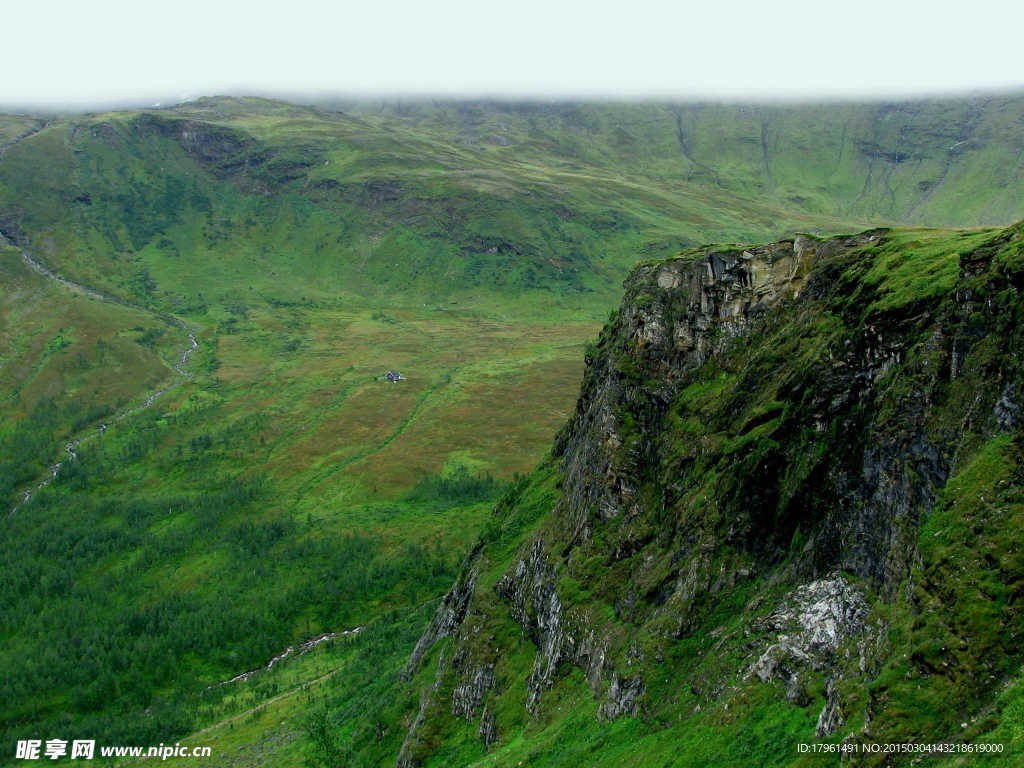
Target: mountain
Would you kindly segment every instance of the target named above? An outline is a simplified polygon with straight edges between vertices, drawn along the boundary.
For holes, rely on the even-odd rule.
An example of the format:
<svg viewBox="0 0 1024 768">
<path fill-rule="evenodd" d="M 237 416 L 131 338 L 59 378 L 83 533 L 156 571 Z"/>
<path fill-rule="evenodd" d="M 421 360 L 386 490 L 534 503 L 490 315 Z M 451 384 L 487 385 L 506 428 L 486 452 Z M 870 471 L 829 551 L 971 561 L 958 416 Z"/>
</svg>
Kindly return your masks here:
<svg viewBox="0 0 1024 768">
<path fill-rule="evenodd" d="M 938 231 L 873 229 L 859 235 L 694 249 L 673 258 L 640 263 L 630 276 L 622 304 L 591 348 L 577 409 L 537 471 L 510 490 L 494 511 L 393 686 L 406 698 L 383 715 L 398 767 L 447 764 L 640 765 L 818 765 L 823 756 L 798 753 L 798 743 L 844 744 L 850 764 L 908 762 L 916 756 L 853 752 L 872 744 L 1018 745 L 1022 720 L 1021 547 L 1024 540 L 1020 361 L 1024 276 L 1024 224 L 1001 230 Z M 378 762 L 379 738 L 346 722 L 337 733 L 355 761 Z"/>
<path fill-rule="evenodd" d="M 1008 223 L 1021 218 L 1022 109 L 1019 95 L 872 103 L 769 105 L 698 103 L 666 104 L 530 104 L 360 103 L 336 105 L 360 114 L 397 118 L 439 132 L 470 146 L 518 146 L 518 155 L 561 154 L 569 163 L 611 168 L 651 183 L 681 181 L 748 197 L 767 199 L 789 208 L 851 220 L 888 220 L 931 226 L 969 226 Z"/>
<path fill-rule="evenodd" d="M 858 616 L 862 600 L 884 614 L 917 566 L 907 551 L 915 529 L 869 517 L 856 532 L 828 529 L 828 504 L 862 505 L 866 481 L 848 465 L 875 423 L 864 402 L 902 425 L 906 403 L 878 394 L 906 363 L 918 326 L 932 328 L 961 276 L 957 253 L 982 253 L 1021 210 L 1022 98 L 983 96 L 958 100 L 801 106 L 408 102 L 296 105 L 262 99 L 207 98 L 170 108 L 76 115 L 0 115 L 0 498 L 9 513 L 0 519 L 0 729 L 5 757 L 25 738 L 98 738 L 109 744 L 205 742 L 236 765 L 334 763 L 354 753 L 364 762 L 518 760 L 554 739 L 596 743 L 615 734 L 649 753 L 645 734 L 665 701 L 650 670 L 649 637 L 660 631 L 688 655 L 696 632 L 718 632 L 726 662 L 677 670 L 704 712 L 752 648 L 736 651 L 734 617 L 765 622 L 816 584 Z M 714 280 L 777 281 L 778 303 L 730 303 L 732 321 L 694 315 L 690 340 L 671 350 L 659 334 L 691 310 L 643 287 L 647 269 L 745 249 L 708 243 L 763 242 Z M 935 519 L 981 429 L 968 420 L 924 444 L 908 432 L 877 456 L 879 472 L 896 478 L 914 450 L 941 452 L 913 471 L 909 519 Z M 437 695 L 429 692 L 460 607 L 491 605 L 501 627 L 456 710 L 475 719 L 464 728 L 441 716 L 456 658 L 447 652 Z M 560 624 L 534 684 L 521 675 L 550 637 L 536 625 L 536 599 L 513 578 L 492 591 L 518 557 L 543 584 L 554 567 Z M 817 344 L 853 355 L 862 321 L 904 346 L 871 346 L 880 382 L 869 386 L 853 358 L 826 377 Z M 817 678 L 799 669 L 803 720 L 818 722 L 824 674 L 842 670 L 818 661 Z M 585 614 L 611 665 L 598 668 L 558 643 L 578 640 Z M 664 578 L 693 566 L 694 610 L 683 612 Z M 687 545 L 680 496 L 699 489 L 709 506 L 691 510 L 694 540 Z M 821 434 L 790 435 L 828 391 Z M 982 325 L 956 330 L 957 377 Z M 622 322 L 643 310 L 646 352 L 636 352 Z M 766 699 L 778 745 L 799 731 Z M 963 701 L 1005 701 L 980 685 L 954 689 Z M 764 339 L 768 347 L 744 358 L 724 338 Z M 572 691 L 575 720 L 557 718 L 557 690 Z M 489 753 L 480 737 L 476 689 L 488 705 Z M 909 325 L 883 329 L 873 318 L 906 310 Z M 986 408 L 1002 370 L 985 377 L 976 409 Z M 857 711 L 840 693 L 829 694 L 847 727 Z M 618 420 L 606 440 L 592 419 L 606 411 Z M 1016 419 L 1014 392 L 1000 390 L 1005 418 Z M 774 275 L 778 259 L 799 261 L 789 279 Z M 627 298 L 598 343 L 591 342 L 623 295 Z M 454 583 L 449 603 L 451 617 L 429 622 Z M 986 228 L 961 231 L 903 228 L 900 224 Z M 620 655 L 632 637 L 645 660 Z M 942 399 L 949 424 L 964 414 Z M 861 683 L 846 669 L 836 689 Z M 756 588 L 766 602 L 743 613 Z M 715 578 L 692 563 L 700 550 Z M 834 489 L 815 502 L 812 483 Z M 736 295 L 716 281 L 709 296 Z M 646 576 L 634 558 L 652 557 Z M 785 313 L 808 306 L 804 321 Z"/>
<path fill-rule="evenodd" d="M 77 281 L 179 312 L 199 303 L 198 283 L 206 283 L 205 299 L 262 293 L 286 299 L 340 297 L 416 305 L 484 293 L 499 302 L 506 296 L 591 294 L 606 306 L 638 254 L 667 254 L 686 246 L 895 222 L 935 226 L 1005 225 L 1024 216 L 1024 98 L 995 96 L 905 103 L 778 106 L 437 103 L 354 104 L 345 112 L 253 99 L 203 99 L 167 109 L 42 119 L 7 118 L 0 175 L 0 229 L 10 241 L 33 246 L 38 258 Z"/>
</svg>

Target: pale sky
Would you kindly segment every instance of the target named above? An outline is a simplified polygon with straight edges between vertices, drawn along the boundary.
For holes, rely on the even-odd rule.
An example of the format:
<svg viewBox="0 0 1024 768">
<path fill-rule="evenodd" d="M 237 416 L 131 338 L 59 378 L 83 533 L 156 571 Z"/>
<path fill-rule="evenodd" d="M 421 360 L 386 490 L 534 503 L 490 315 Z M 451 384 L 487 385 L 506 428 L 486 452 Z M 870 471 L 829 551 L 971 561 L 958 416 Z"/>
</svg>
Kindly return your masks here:
<svg viewBox="0 0 1024 768">
<path fill-rule="evenodd" d="M 646 98 L 753 100 L 885 97 L 957 93 L 975 90 L 1024 90 L 1024 0 L 862 0 L 858 2 L 791 0 L 664 1 L 462 0 L 366 2 L 177 0 L 170 3 L 111 0 L 75 1 L 4 2 L 0 86 L 0 106 L 98 108 L 115 105 L 167 104 L 202 95 L 253 93 L 292 96 L 384 96 Z"/>
</svg>

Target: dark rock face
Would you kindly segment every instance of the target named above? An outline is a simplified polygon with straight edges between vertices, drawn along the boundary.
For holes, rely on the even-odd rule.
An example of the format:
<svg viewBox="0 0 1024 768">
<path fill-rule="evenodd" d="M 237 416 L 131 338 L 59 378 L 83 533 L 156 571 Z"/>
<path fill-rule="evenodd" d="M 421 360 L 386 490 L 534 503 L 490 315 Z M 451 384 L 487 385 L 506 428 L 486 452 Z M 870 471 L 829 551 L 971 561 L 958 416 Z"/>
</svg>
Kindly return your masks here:
<svg viewBox="0 0 1024 768">
<path fill-rule="evenodd" d="M 817 564 L 819 570 L 837 566 L 853 572 L 890 593 L 906 575 L 916 547 L 917 528 L 920 518 L 931 510 L 937 491 L 943 487 L 950 467 L 938 448 L 928 443 L 923 432 L 903 447 L 889 440 L 881 445 L 869 447 L 864 451 L 860 476 L 838 478 L 836 484 L 837 506 L 823 523 L 819 539 L 831 545 L 822 552 Z M 842 553 L 834 559 L 828 556 L 835 548 Z"/>
<path fill-rule="evenodd" d="M 773 566 L 797 529 L 817 529 L 804 566 L 811 578 L 845 568 L 889 593 L 907 575 L 919 521 L 932 507 L 951 470 L 957 434 L 935 428 L 935 403 L 927 398 L 956 378 L 975 343 L 986 334 L 966 289 L 928 319 L 898 317 L 850 318 L 844 345 L 796 376 L 788 391 L 789 431 L 812 429 L 822 436 L 818 448 L 830 448 L 836 432 L 844 433 L 843 452 L 830 452 L 799 489 L 783 489 L 775 473 L 794 460 L 792 447 L 784 446 L 785 455 L 766 455 L 755 473 L 765 475 L 753 490 L 746 467 L 736 474 L 730 500 L 735 512 L 715 534 L 705 526 L 703 542 L 679 541 L 680 550 L 690 550 L 690 566 L 677 591 L 685 602 L 714 583 L 700 555 L 726 544 L 748 550 L 754 569 Z M 852 254 L 879 242 L 883 232 L 870 232 L 856 237 L 821 242 L 805 239 L 737 251 L 716 250 L 690 258 L 639 267 L 627 283 L 622 310 L 606 334 L 603 351 L 588 369 L 576 413 L 556 439 L 553 453 L 562 460 L 566 488 L 560 509 L 571 533 L 570 547 L 591 537 L 592 526 L 622 516 L 627 533 L 643 516 L 639 488 L 653 481 L 662 487 L 661 507 L 669 507 L 685 492 L 677 478 L 690 468 L 671 461 L 665 449 L 666 416 L 675 397 L 707 366 L 723 361 L 780 320 L 770 308 L 782 301 L 788 315 L 820 313 L 836 286 L 829 270 L 850 260 Z M 877 421 L 888 373 L 907 364 L 906 352 L 923 338 L 939 359 L 930 371 L 918 370 L 929 389 L 909 394 L 882 425 Z M 1005 430 L 1018 422 L 1011 381 L 993 410 L 997 424 Z M 741 384 L 752 390 L 772 384 L 749 373 Z M 641 542 L 619 535 L 623 555 L 635 550 Z M 786 369 L 786 360 L 778 360 L 777 372 Z M 762 426 L 748 421 L 745 431 Z"/>
<path fill-rule="evenodd" d="M 136 134 L 143 137 L 148 134 L 175 139 L 188 154 L 194 157 L 220 179 L 226 179 L 261 161 L 256 140 L 225 127 L 195 120 L 171 119 L 150 113 L 142 113 L 135 121 Z"/>
<path fill-rule="evenodd" d="M 482 545 L 478 544 L 470 553 L 463 563 L 460 575 L 456 583 L 444 598 L 427 629 L 418 642 L 401 676 L 404 681 L 410 679 L 415 672 L 423 657 L 437 641 L 454 633 L 466 618 L 473 596 L 476 580 L 479 574 Z"/>
<path fill-rule="evenodd" d="M 0 210 L 0 236 L 3 240 L 0 244 L 8 244 L 16 246 L 20 246 L 27 243 L 27 239 L 21 226 L 20 217 L 20 213 L 12 210 Z"/>
<path fill-rule="evenodd" d="M 993 412 L 1000 430 L 1007 432 L 1013 431 L 1020 424 L 1020 406 L 1016 401 L 1016 392 L 1013 382 L 1008 382 L 994 408 Z"/>
<path fill-rule="evenodd" d="M 778 300 L 798 296 L 811 268 L 818 246 L 801 237 L 793 243 L 781 243 L 744 250 L 714 250 L 699 259 L 684 259 L 636 269 L 626 284 L 626 297 L 611 333 L 618 351 L 643 371 L 645 393 L 652 399 L 654 407 L 637 429 L 650 436 L 659 431 L 658 421 L 688 373 L 700 368 L 711 356 L 722 353 L 737 338 L 744 335 L 754 320 Z M 626 446 L 619 427 L 621 410 L 636 399 L 639 386 L 623 377 L 614 355 L 600 357 L 587 373 L 574 417 L 556 438 L 553 455 L 562 456 L 566 479 L 564 507 L 577 538 L 589 539 L 589 509 L 595 508 L 600 519 L 606 520 L 629 511 L 638 487 L 639 465 L 646 458 L 640 452 L 649 445 Z"/>
<path fill-rule="evenodd" d="M 136 139 L 143 139 L 152 134 L 177 141 L 181 148 L 217 179 L 228 180 L 246 192 L 258 194 L 276 194 L 287 188 L 294 182 L 306 182 L 310 169 L 322 162 L 320 145 L 314 143 L 284 147 L 268 148 L 262 141 L 240 131 L 224 126 L 197 120 L 166 117 L 160 114 L 144 113 L 136 118 L 133 125 Z"/>
<path fill-rule="evenodd" d="M 524 538 L 486 590 L 474 589 L 478 573 L 489 570 L 487 533 L 410 660 L 409 672 L 440 637 L 453 636 L 456 663 L 441 690 L 453 717 L 480 722 L 477 733 L 489 747 L 501 738 L 502 723 L 490 701 L 507 687 L 507 653 L 493 639 L 510 621 L 536 649 L 520 705 L 528 718 L 542 715 L 544 697 L 570 667 L 578 668 L 596 700 L 598 720 L 643 715 L 655 668 L 664 683 L 664 648 L 702 633 L 743 660 L 730 674 L 750 685 L 777 685 L 788 703 L 804 708 L 824 696 L 815 734 L 821 739 L 849 726 L 852 701 L 863 701 L 864 734 L 880 705 L 864 692 L 891 657 L 888 619 L 873 617 L 872 605 L 903 602 L 911 612 L 922 596 L 913 573 L 921 568 L 920 531 L 964 458 L 990 437 L 1014 431 L 1020 425 L 1017 302 L 1019 276 L 990 269 L 991 258 L 1015 236 L 1010 230 L 961 258 L 956 290 L 891 298 L 865 277 L 891 246 L 881 230 L 827 241 L 805 238 L 752 248 L 716 248 L 637 267 L 627 282 L 624 301 L 591 353 L 575 414 L 556 438 L 547 472 L 557 470 L 560 492 L 540 527 Z M 713 629 L 711 615 L 743 594 L 740 630 Z M 729 688 L 722 680 L 693 679 L 692 688 L 714 700 Z M 409 732 L 427 732 L 440 711 L 438 702 Z M 495 523 L 515 515 L 514 499 L 496 508 Z"/>
</svg>

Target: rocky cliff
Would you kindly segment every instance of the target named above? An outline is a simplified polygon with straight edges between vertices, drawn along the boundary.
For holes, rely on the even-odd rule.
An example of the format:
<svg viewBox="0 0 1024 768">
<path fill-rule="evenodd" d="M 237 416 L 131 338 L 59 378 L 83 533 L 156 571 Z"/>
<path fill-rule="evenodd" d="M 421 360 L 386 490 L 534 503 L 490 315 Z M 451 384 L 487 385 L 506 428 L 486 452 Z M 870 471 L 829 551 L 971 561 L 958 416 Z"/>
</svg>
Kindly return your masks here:
<svg viewBox="0 0 1024 768">
<path fill-rule="evenodd" d="M 503 756 L 502 744 L 527 743 L 561 763 L 544 733 L 567 733 L 570 710 L 593 740 L 623 718 L 633 718 L 650 747 L 636 752 L 647 760 L 667 743 L 720 744 L 721 753 L 667 751 L 665 765 L 757 752 L 783 764 L 799 759 L 793 744 L 821 739 L 847 743 L 984 740 L 1001 734 L 1001 698 L 1018 673 L 1021 659 L 1019 595 L 1024 585 L 1024 496 L 1020 490 L 1021 290 L 1024 285 L 1024 227 L 1000 231 L 937 232 L 880 230 L 831 239 L 804 238 L 755 247 L 716 246 L 637 266 L 626 284 L 625 298 L 591 349 L 576 413 L 557 437 L 549 460 L 505 497 L 405 670 L 404 678 L 419 702 L 397 761 L 403 767 L 450 759 L 454 748 Z"/>
</svg>

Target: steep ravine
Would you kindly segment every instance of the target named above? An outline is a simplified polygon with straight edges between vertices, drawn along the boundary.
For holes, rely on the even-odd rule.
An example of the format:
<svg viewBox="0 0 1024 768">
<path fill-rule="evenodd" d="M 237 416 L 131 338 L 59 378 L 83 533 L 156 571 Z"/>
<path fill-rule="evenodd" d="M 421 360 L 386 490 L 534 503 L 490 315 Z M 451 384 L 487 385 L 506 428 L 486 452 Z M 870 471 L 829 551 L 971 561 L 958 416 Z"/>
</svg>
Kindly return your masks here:
<svg viewBox="0 0 1024 768">
<path fill-rule="evenodd" d="M 1000 231 L 871 231 L 855 236 L 709 248 L 638 266 L 627 281 L 624 301 L 591 349 L 576 413 L 557 437 L 550 458 L 503 499 L 401 676 L 412 706 L 397 765 L 408 766 L 517 755 L 525 742 L 552 765 L 577 761 L 571 739 L 600 741 L 618 718 L 637 718 L 643 737 L 628 758 L 594 746 L 587 760 L 688 765 L 722 756 L 721 764 L 740 764 L 756 748 L 765 764 L 799 763 L 799 741 L 965 743 L 999 731 L 1001 694 L 1020 671 L 1022 622 L 1017 602 L 1024 582 L 1024 495 L 1021 473 L 1020 372 L 1024 226 Z M 593 703 L 584 724 L 563 724 L 562 703 L 579 691 Z M 856 763 L 888 760 L 878 754 L 846 756 Z M 693 742 L 706 752 L 665 747 Z"/>
</svg>

